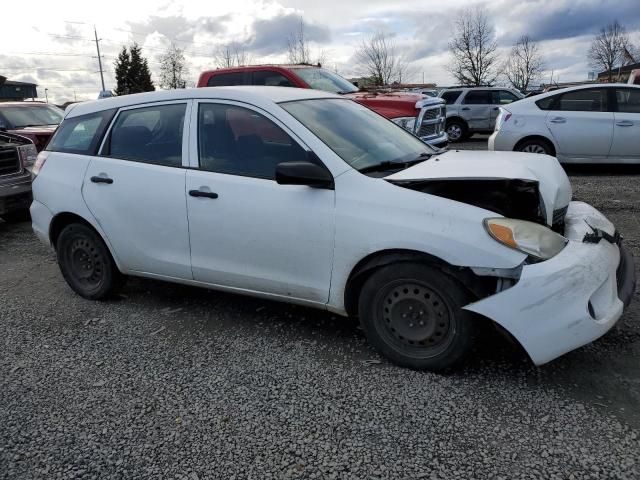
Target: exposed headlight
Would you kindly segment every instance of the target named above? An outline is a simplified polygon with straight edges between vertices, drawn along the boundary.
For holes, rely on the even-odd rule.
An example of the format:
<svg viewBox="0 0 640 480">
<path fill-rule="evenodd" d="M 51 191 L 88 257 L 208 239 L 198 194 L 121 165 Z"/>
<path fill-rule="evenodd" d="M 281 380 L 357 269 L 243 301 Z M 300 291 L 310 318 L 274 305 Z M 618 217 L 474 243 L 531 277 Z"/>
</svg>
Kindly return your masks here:
<svg viewBox="0 0 640 480">
<path fill-rule="evenodd" d="M 416 117 L 397 117 L 390 120 L 393 122 L 409 131 L 413 132 L 415 129 Z"/>
<path fill-rule="evenodd" d="M 484 224 L 487 231 L 494 239 L 502 244 L 520 251 L 540 260 L 546 260 L 552 258 L 562 250 L 567 242 L 566 238 L 554 232 L 547 227 L 539 224 L 527 221 L 505 218 L 489 218 L 484 220 Z"/>
<path fill-rule="evenodd" d="M 36 160 L 38 153 L 36 148 L 34 144 L 30 143 L 31 144 L 22 145 L 17 148 L 19 156 L 25 169 L 31 168 L 34 164 Z"/>
</svg>

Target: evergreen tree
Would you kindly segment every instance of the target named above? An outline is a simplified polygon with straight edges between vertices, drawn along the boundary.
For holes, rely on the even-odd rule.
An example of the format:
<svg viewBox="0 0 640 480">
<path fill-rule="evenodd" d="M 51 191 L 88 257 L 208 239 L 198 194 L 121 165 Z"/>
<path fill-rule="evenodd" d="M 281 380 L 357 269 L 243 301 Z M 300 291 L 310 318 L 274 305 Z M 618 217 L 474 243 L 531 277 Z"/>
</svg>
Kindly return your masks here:
<svg viewBox="0 0 640 480">
<path fill-rule="evenodd" d="M 129 53 L 124 45 L 115 62 L 115 74 L 117 85 L 115 90 L 116 96 L 125 95 L 130 93 L 130 86 L 128 80 L 128 74 L 131 62 Z"/>
<path fill-rule="evenodd" d="M 156 90 L 152 81 L 147 59 L 142 56 L 140 47 L 135 43 L 129 47 L 129 52 L 124 45 L 115 62 L 115 72 L 117 84 L 116 91 L 117 96 Z"/>
</svg>

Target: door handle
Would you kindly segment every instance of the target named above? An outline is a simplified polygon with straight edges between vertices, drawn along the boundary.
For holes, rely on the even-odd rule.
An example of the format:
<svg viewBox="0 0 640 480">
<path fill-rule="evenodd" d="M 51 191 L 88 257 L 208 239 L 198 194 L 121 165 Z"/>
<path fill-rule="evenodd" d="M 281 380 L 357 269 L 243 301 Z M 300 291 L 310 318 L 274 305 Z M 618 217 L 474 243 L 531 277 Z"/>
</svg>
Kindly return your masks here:
<svg viewBox="0 0 640 480">
<path fill-rule="evenodd" d="M 89 179 L 94 183 L 100 183 L 111 184 L 113 183 L 113 179 L 103 176 L 93 176 Z"/>
<path fill-rule="evenodd" d="M 619 126 L 623 127 L 632 126 L 634 125 L 632 121 L 624 120 L 616 122 L 616 125 Z"/>
<path fill-rule="evenodd" d="M 549 120 L 552 124 L 553 123 L 559 124 L 566 123 L 566 119 L 562 117 L 555 117 Z"/>
<path fill-rule="evenodd" d="M 467 111 L 471 109 L 468 107 L 464 107 L 460 109 L 463 111 Z"/>
<path fill-rule="evenodd" d="M 495 111 L 499 110 L 500 107 L 494 107 L 493 110 Z"/>
<path fill-rule="evenodd" d="M 213 192 L 209 192 L 200 190 L 189 190 L 189 195 L 193 197 L 202 197 L 216 199 L 218 198 L 218 194 Z"/>
</svg>

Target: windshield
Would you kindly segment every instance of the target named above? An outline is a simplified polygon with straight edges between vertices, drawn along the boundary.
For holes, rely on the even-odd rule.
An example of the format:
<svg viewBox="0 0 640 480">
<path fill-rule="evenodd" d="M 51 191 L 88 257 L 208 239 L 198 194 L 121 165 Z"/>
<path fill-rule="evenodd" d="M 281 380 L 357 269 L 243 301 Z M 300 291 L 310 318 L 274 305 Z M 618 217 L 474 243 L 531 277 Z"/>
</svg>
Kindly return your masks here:
<svg viewBox="0 0 640 480">
<path fill-rule="evenodd" d="M 330 71 L 319 68 L 292 68 L 293 71 L 301 78 L 313 89 L 326 91 L 334 93 L 350 93 L 357 92 L 358 88 L 342 77 Z"/>
<path fill-rule="evenodd" d="M 11 128 L 20 128 L 30 126 L 57 125 L 62 121 L 64 113 L 61 109 L 50 105 L 26 105 L 22 106 L 0 106 L 0 112 L 11 125 Z"/>
<path fill-rule="evenodd" d="M 347 163 L 355 169 L 364 170 L 388 162 L 398 163 L 411 162 L 434 153 L 433 149 L 406 130 L 367 108 L 348 99 L 315 99 L 289 102 L 279 104 L 320 139 Z"/>
</svg>

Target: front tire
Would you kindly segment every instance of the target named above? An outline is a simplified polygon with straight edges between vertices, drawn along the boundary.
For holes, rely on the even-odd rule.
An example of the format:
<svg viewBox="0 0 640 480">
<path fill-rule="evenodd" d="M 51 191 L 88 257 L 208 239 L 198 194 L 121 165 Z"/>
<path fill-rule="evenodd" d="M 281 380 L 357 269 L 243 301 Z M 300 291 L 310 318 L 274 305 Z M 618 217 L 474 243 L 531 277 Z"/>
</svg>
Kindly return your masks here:
<svg viewBox="0 0 640 480">
<path fill-rule="evenodd" d="M 462 141 L 467 138 L 468 134 L 468 129 L 466 124 L 458 120 L 452 120 L 447 122 L 446 127 L 446 132 L 451 143 L 454 143 Z"/>
<path fill-rule="evenodd" d="M 471 350 L 475 342 L 477 325 L 472 313 L 461 309 L 474 299 L 457 280 L 428 265 L 402 263 L 383 267 L 372 274 L 363 285 L 359 300 L 359 310 L 361 322 L 369 343 L 385 356 L 398 365 L 415 369 L 437 371 L 447 369 L 459 363 Z"/>
<path fill-rule="evenodd" d="M 92 229 L 82 224 L 76 223 L 66 226 L 61 232 L 56 243 L 58 263 L 64 278 L 71 288 L 82 297 L 93 300 L 99 300 L 107 298 L 115 293 L 124 284 L 124 277 L 115 264 L 107 247 L 99 235 Z"/>
</svg>

